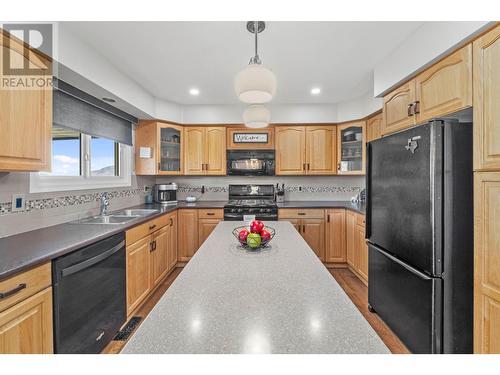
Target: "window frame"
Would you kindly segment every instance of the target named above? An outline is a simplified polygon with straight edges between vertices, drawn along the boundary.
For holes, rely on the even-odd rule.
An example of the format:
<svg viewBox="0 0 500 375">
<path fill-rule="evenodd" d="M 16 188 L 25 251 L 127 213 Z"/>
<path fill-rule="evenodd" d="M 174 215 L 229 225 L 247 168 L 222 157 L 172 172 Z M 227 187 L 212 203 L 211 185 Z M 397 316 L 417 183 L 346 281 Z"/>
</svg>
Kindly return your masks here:
<svg viewBox="0 0 500 375">
<path fill-rule="evenodd" d="M 80 154 L 80 162 L 81 176 L 53 176 L 41 175 L 40 172 L 31 172 L 29 180 L 30 182 L 30 193 L 50 192 L 80 190 L 100 189 L 114 187 L 127 187 L 131 186 L 132 165 L 132 146 L 130 146 L 116 142 L 118 145 L 118 159 L 117 157 L 119 176 L 92 176 L 91 171 L 91 135 L 81 133 Z"/>
</svg>

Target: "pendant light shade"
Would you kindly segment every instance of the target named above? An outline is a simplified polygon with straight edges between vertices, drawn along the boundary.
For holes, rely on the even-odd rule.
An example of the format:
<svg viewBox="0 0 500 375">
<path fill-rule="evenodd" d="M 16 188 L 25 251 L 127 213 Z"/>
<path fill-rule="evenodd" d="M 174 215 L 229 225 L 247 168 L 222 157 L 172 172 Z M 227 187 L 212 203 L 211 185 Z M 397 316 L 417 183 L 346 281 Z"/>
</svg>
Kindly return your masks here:
<svg viewBox="0 0 500 375">
<path fill-rule="evenodd" d="M 272 100 L 276 92 L 277 81 L 273 72 L 260 64 L 249 64 L 248 66 L 238 73 L 235 79 L 234 85 L 236 93 L 240 101 L 247 103 L 257 104 L 266 103 Z"/>
<path fill-rule="evenodd" d="M 270 121 L 270 112 L 268 108 L 261 104 L 254 104 L 247 107 L 243 114 L 243 120 L 246 127 L 251 128 L 263 128 L 268 126 Z"/>
</svg>

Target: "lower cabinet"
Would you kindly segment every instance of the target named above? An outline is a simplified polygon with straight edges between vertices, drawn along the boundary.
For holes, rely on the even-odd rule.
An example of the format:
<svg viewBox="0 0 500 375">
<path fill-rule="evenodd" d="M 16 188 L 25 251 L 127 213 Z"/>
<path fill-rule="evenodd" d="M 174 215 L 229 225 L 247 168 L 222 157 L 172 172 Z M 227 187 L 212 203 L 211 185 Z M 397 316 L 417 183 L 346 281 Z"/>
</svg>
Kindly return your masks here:
<svg viewBox="0 0 500 375">
<path fill-rule="evenodd" d="M 325 259 L 325 209 L 279 209 L 279 220 L 285 220 L 291 222 L 311 248 L 323 262 Z"/>
<path fill-rule="evenodd" d="M 178 262 L 188 262 L 197 250 L 199 246 L 198 231 L 198 209 L 180 209 L 178 212 Z"/>
<path fill-rule="evenodd" d="M 368 247 L 365 240 L 365 232 L 364 215 L 349 211 L 346 211 L 346 243 L 347 263 L 349 268 L 366 284 L 368 283 Z"/>
<path fill-rule="evenodd" d="M 346 263 L 347 259 L 346 252 L 346 209 L 329 209 L 325 211 L 326 218 L 325 229 L 325 263 Z"/>
<path fill-rule="evenodd" d="M 0 354 L 48 354 L 53 353 L 53 327 L 52 304 L 52 288 L 50 287 L 18 303 L 6 310 L 0 313 Z"/>
<path fill-rule="evenodd" d="M 215 228 L 220 221 L 223 220 L 223 209 L 198 209 L 198 247 L 200 247 L 205 241 Z"/>
<path fill-rule="evenodd" d="M 127 302 L 127 315 L 130 316 L 141 304 L 145 299 L 174 267 L 177 261 L 177 212 L 173 212 L 144 224 L 140 225 L 155 231 L 137 240 L 136 236 L 141 228 L 137 227 L 127 231 Z M 131 237 L 135 242 L 130 243 Z"/>
</svg>

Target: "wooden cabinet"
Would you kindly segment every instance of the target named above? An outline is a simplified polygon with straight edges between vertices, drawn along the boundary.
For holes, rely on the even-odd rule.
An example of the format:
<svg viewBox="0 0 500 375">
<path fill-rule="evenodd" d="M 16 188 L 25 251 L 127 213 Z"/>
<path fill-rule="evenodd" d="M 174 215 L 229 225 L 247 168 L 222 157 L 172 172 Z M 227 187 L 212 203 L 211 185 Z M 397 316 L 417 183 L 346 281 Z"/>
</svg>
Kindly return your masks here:
<svg viewBox="0 0 500 375">
<path fill-rule="evenodd" d="M 323 262 L 325 258 L 325 211 L 322 209 L 279 209 L 278 213 L 279 217 L 279 220 L 285 220 L 291 222 L 311 248 Z"/>
<path fill-rule="evenodd" d="M 181 175 L 183 172 L 183 127 L 176 125 L 167 123 L 152 121 L 141 121 L 136 129 L 135 136 L 135 166 L 137 175 Z M 140 147 L 149 149 L 150 153 L 149 157 L 141 157 L 140 152 Z"/>
<path fill-rule="evenodd" d="M 336 173 L 336 126 L 278 126 L 275 131 L 276 135 L 276 175 L 330 175 Z"/>
<path fill-rule="evenodd" d="M 346 263 L 346 228 L 345 209 L 329 209 L 325 211 L 326 218 L 325 231 L 325 263 Z"/>
<path fill-rule="evenodd" d="M 50 287 L 18 303 L 6 310 L 0 313 L 0 354 L 48 354 L 53 353 L 53 326 L 52 303 L 52 288 Z"/>
<path fill-rule="evenodd" d="M 382 135 L 381 130 L 383 118 L 382 113 L 380 113 L 366 120 L 366 142 L 368 142 L 381 138 Z"/>
<path fill-rule="evenodd" d="M 178 261 L 183 262 L 188 262 L 197 250 L 199 246 L 198 231 L 198 209 L 182 209 L 178 211 Z"/>
<path fill-rule="evenodd" d="M 347 259 L 347 263 L 350 269 L 367 285 L 368 280 L 368 248 L 365 239 L 364 215 L 349 211 L 346 211 L 346 237 Z"/>
<path fill-rule="evenodd" d="M 473 42 L 474 72 L 473 70 L 474 92 L 473 104 L 474 106 L 474 170 L 495 171 L 500 170 L 500 87 L 500 26 L 497 26 L 489 32 L 484 35 Z"/>
<path fill-rule="evenodd" d="M 150 293 L 152 289 L 151 274 L 150 268 L 151 264 L 150 259 L 151 241 L 150 235 L 126 247 L 126 260 L 127 308 L 127 315 L 130 315 L 142 302 Z"/>
<path fill-rule="evenodd" d="M 298 175 L 305 174 L 306 170 L 305 165 L 305 127 L 301 126 L 279 126 L 275 128 L 276 146 L 276 175 Z"/>
<path fill-rule="evenodd" d="M 474 199 L 474 215 L 475 219 L 474 228 L 474 348 L 474 353 L 500 353 L 500 228 L 500 172 L 475 172 Z"/>
<path fill-rule="evenodd" d="M 365 174 L 365 160 L 366 156 L 365 147 L 365 141 L 366 125 L 365 121 L 356 121 L 343 124 L 337 126 L 337 159 L 338 163 L 337 168 L 337 173 L 344 175 L 361 175 Z"/>
<path fill-rule="evenodd" d="M 383 119 L 381 133 L 383 135 L 389 134 L 412 126 L 416 124 L 416 119 L 412 112 L 412 105 L 416 100 L 416 93 L 415 80 L 412 80 L 404 84 L 385 96 L 383 99 Z"/>
<path fill-rule="evenodd" d="M 226 175 L 226 131 L 225 127 L 213 127 L 205 126 L 203 127 L 188 127 L 184 128 L 185 146 L 186 149 L 184 154 L 185 166 L 185 175 Z"/>
<path fill-rule="evenodd" d="M 336 148 L 336 127 L 332 126 L 307 126 L 306 131 L 306 174 L 311 175 L 328 175 L 335 174 L 337 169 L 336 160 L 337 155 Z"/>
<path fill-rule="evenodd" d="M 53 328 L 51 274 L 51 263 L 46 263 L 29 270 L 0 281 L 0 292 L 5 294 L 0 300 L 0 354 L 41 354 L 53 352 Z"/>
<path fill-rule="evenodd" d="M 389 134 L 429 120 L 434 118 L 458 111 L 472 105 L 472 48 L 469 44 L 438 62 L 418 75 L 413 79 L 399 87 L 384 97 L 382 131 L 382 135 Z"/>
<path fill-rule="evenodd" d="M 198 248 L 202 245 L 215 228 L 220 221 L 223 220 L 223 209 L 198 209 Z"/>
<path fill-rule="evenodd" d="M 0 171 L 50 171 L 51 161 L 52 96 L 52 87 L 47 84 L 38 89 L 23 89 L 18 87 L 10 89 L 3 87 L 0 92 Z M 0 79 L 16 78 L 20 76 L 4 76 L 4 64 L 7 60 L 2 57 L 10 54 L 11 61 L 16 61 L 16 66 L 27 66 L 33 67 L 51 72 L 51 62 L 46 58 L 33 49 L 29 49 L 29 53 L 25 53 L 25 46 L 17 39 L 9 37 L 7 32 L 0 30 Z M 32 79 L 36 78 L 46 82 L 50 75 L 44 76 L 35 75 L 26 77 Z"/>
<path fill-rule="evenodd" d="M 127 297 L 127 315 L 130 316 L 154 290 L 171 270 L 175 267 L 177 260 L 177 212 L 172 212 L 135 227 L 126 232 L 126 253 Z"/>
<path fill-rule="evenodd" d="M 452 113 L 472 105 L 472 46 L 469 44 L 435 64 L 420 74 L 415 78 L 416 92 L 416 98 L 418 107 L 414 109 L 417 123 L 421 123 L 435 117 L 441 116 Z"/>
<path fill-rule="evenodd" d="M 353 269 L 355 269 L 358 262 L 357 256 L 357 252 L 355 251 L 356 241 L 356 236 L 355 232 L 356 224 L 356 214 L 350 211 L 346 211 L 346 256 L 347 264 Z"/>
</svg>

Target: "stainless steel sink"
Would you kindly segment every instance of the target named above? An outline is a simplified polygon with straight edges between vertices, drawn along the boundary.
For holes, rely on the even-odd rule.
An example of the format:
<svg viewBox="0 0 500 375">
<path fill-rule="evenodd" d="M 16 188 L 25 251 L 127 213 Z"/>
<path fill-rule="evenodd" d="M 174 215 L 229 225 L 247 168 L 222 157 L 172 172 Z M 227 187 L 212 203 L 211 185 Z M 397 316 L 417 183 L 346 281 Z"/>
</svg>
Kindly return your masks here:
<svg viewBox="0 0 500 375">
<path fill-rule="evenodd" d="M 159 212 L 159 210 L 157 209 L 127 209 L 116 213 L 115 215 L 126 216 L 138 216 L 142 217 L 151 215 Z"/>
<path fill-rule="evenodd" d="M 79 224 L 123 224 L 138 218 L 142 216 L 137 215 L 133 216 L 117 215 L 110 215 L 106 216 L 96 216 L 83 219 L 74 222 L 72 223 Z"/>
</svg>

